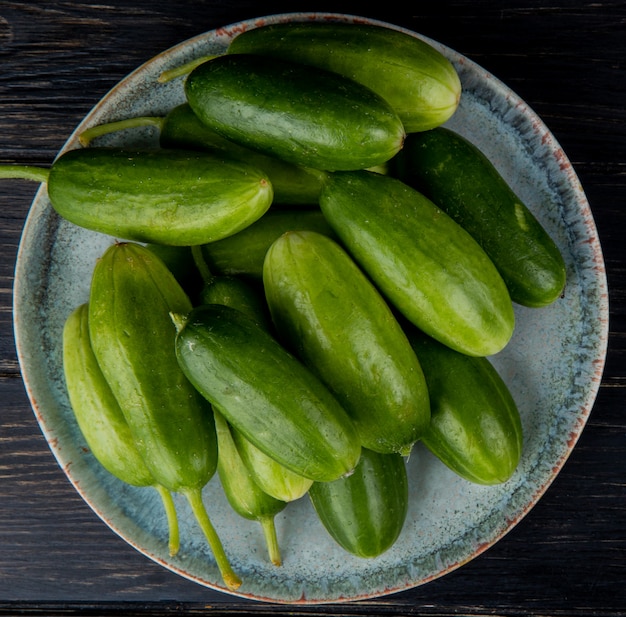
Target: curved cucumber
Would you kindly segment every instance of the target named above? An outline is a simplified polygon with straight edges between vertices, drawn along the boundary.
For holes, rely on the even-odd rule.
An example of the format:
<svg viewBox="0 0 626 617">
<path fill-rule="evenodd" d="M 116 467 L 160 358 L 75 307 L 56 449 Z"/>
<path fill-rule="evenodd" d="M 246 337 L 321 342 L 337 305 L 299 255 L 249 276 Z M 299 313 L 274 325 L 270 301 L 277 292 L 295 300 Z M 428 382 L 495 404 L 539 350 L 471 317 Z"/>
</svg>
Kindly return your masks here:
<svg viewBox="0 0 626 617">
<path fill-rule="evenodd" d="M 228 53 L 256 53 L 279 59 L 287 59 L 333 71 L 361 83 L 375 91 L 388 101 L 398 113 L 408 133 L 430 129 L 448 120 L 457 109 L 461 93 L 461 83 L 455 68 L 448 59 L 431 45 L 416 36 L 393 29 L 375 25 L 309 21 L 304 23 L 294 22 L 268 25 L 248 30 L 235 37 L 229 46 Z"/>
<path fill-rule="evenodd" d="M 473 236 L 493 261 L 506 283 L 513 301 L 529 307 L 541 307 L 552 303 L 562 294 L 566 281 L 566 269 L 562 255 L 552 239 L 528 208 L 513 191 L 486 156 L 471 142 L 447 128 L 441 127 L 421 134 L 414 134 L 407 139 L 403 150 L 394 161 L 394 174 L 406 183 L 423 192 Z"/>
<path fill-rule="evenodd" d="M 405 522 L 408 506 L 408 483 L 404 459 L 398 454 L 382 454 L 363 449 L 359 463 L 351 476 L 327 483 L 314 483 L 309 491 L 310 498 L 316 512 L 325 528 L 338 544 L 351 553 L 361 558 L 371 558 L 379 556 L 391 547 L 399 537 Z"/>
<path fill-rule="evenodd" d="M 154 487 L 160 495 L 168 521 L 169 531 L 169 550 L 171 555 L 177 554 L 179 547 L 179 528 L 174 502 L 169 490 L 157 484 L 141 456 L 122 411 L 100 369 L 91 346 L 88 321 L 88 304 L 81 304 L 66 319 L 63 331 L 63 369 L 69 400 L 79 428 L 93 456 L 111 474 L 129 485 Z"/>
<path fill-rule="evenodd" d="M 332 174 L 324 187 L 320 202 L 323 213 L 348 250 L 396 309 L 423 331 L 460 352 L 477 356 L 491 355 L 503 349 L 510 339 L 514 328 L 514 310 L 508 291 L 498 271 L 483 250 L 469 234 L 425 197 L 397 179 L 369 172 L 344 172 Z"/>
<path fill-rule="evenodd" d="M 358 461 L 360 446 L 356 430 L 347 414 L 316 376 L 284 348 L 255 321 L 240 311 L 227 306 L 205 305 L 194 309 L 190 314 L 172 315 L 177 324 L 176 351 L 179 364 L 189 379 L 208 401 L 219 409 L 229 423 L 261 450 L 295 473 L 314 480 L 329 481 L 350 473 Z"/>
<path fill-rule="evenodd" d="M 269 308 L 277 330 L 290 347 L 327 385 L 350 415 L 357 429 L 363 446 L 378 452 L 399 452 L 406 456 L 428 425 L 430 419 L 428 393 L 420 365 L 401 327 L 384 299 L 351 258 L 335 241 L 314 232 L 287 232 L 273 243 L 266 256 L 264 268 L 264 285 Z"/>
<path fill-rule="evenodd" d="M 235 142 L 294 164 L 322 170 L 361 169 L 384 164 L 401 149 L 405 135 L 404 128 L 398 116 L 385 100 L 368 88 L 335 73 L 289 61 L 248 54 L 219 56 L 202 64 L 191 72 L 185 83 L 185 92 L 191 108 L 203 123 Z"/>
<path fill-rule="evenodd" d="M 127 240 L 182 246 L 201 244 L 222 238 L 237 232 L 261 217 L 271 205 L 273 192 L 271 184 L 265 173 L 247 164 L 226 160 L 215 154 L 175 150 L 135 151 L 113 148 L 86 148 L 69 151 L 56 160 L 49 173 L 47 190 L 52 205 L 61 216 L 79 226 Z"/>
<path fill-rule="evenodd" d="M 224 274 L 249 276 L 260 281 L 262 277 L 263 265 L 266 253 L 273 242 L 284 233 L 288 231 L 310 230 L 332 237 L 337 237 L 319 209 L 309 210 L 286 210 L 270 210 L 258 220 L 245 229 L 236 234 L 218 241 L 203 245 L 202 254 L 209 268 L 216 273 Z"/>
<path fill-rule="evenodd" d="M 232 589 L 239 588 L 241 581 L 232 568 L 202 501 L 202 489 L 217 471 L 217 441 L 212 411 L 178 366 L 175 350 L 176 329 L 170 318 L 170 312 L 187 312 L 191 310 L 190 300 L 165 264 L 145 246 L 131 243 L 119 243 L 109 247 L 97 262 L 92 277 L 89 304 L 89 332 L 95 357 L 121 408 L 142 458 L 156 482 L 170 490 L 182 493 L 187 499 L 216 559 L 216 564 L 226 585 Z"/>
<path fill-rule="evenodd" d="M 521 420 L 517 406 L 508 388 L 496 370 L 487 358 L 470 357 L 459 353 L 419 333 L 408 332 L 409 337 L 423 368 L 431 397 L 432 417 L 430 426 L 422 440 L 429 450 L 458 475 L 472 482 L 489 485 L 505 482 L 511 477 L 518 465 L 522 453 L 523 439 Z"/>
<path fill-rule="evenodd" d="M 215 422 L 219 448 L 218 463 L 218 473 L 224 493 L 233 510 L 246 519 L 258 521 L 262 527 L 271 562 L 280 566 L 282 561 L 276 535 L 275 522 L 275 516 L 285 508 L 287 504 L 264 493 L 251 476 L 240 455 L 228 424 L 219 411 L 214 409 Z"/>
<path fill-rule="evenodd" d="M 235 429 L 231 429 L 232 435 L 238 449 L 239 453 L 251 476 L 264 492 L 281 501 L 289 502 L 299 499 L 307 493 L 313 481 L 291 471 L 279 463 L 255 446 Z"/>
</svg>

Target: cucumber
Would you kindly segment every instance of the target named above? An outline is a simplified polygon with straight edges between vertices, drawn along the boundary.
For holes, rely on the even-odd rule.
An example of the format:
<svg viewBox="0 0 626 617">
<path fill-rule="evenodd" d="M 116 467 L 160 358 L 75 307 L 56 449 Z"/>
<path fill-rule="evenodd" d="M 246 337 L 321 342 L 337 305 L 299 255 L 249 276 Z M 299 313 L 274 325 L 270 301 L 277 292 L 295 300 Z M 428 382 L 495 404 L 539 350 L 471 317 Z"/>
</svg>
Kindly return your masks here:
<svg viewBox="0 0 626 617">
<path fill-rule="evenodd" d="M 222 305 L 205 305 L 196 308 L 189 314 L 171 315 L 178 329 L 175 348 L 180 367 L 201 394 L 224 415 L 229 424 L 266 454 L 297 474 L 313 480 L 330 481 L 351 473 L 359 459 L 361 449 L 356 430 L 346 412 L 317 377 L 281 345 L 254 320 L 239 310 Z"/>
<path fill-rule="evenodd" d="M 521 420 L 518 408 L 505 382 L 487 358 L 470 357 L 459 353 L 418 332 L 406 331 L 423 368 L 431 397 L 432 419 L 422 441 L 431 452 L 458 475 L 474 483 L 489 485 L 503 483 L 512 476 L 520 461 L 523 445 L 523 434 Z"/>
<path fill-rule="evenodd" d="M 173 108 L 164 116 L 140 116 L 93 126 L 80 133 L 80 143 L 85 146 L 90 145 L 93 140 L 109 133 L 146 126 L 156 127 L 159 131 L 159 141 L 162 148 L 211 151 L 254 166 L 266 172 L 274 189 L 274 204 L 311 205 L 317 204 L 322 176 L 320 171 L 302 168 L 240 146 L 216 133 L 201 122 L 192 111 L 188 103 L 183 103 Z"/>
<path fill-rule="evenodd" d="M 219 449 L 218 460 L 218 473 L 224 493 L 233 510 L 245 519 L 258 521 L 262 528 L 271 562 L 275 565 L 281 565 L 282 561 L 275 526 L 275 516 L 285 508 L 287 504 L 264 493 L 251 476 L 241 457 L 228 424 L 220 412 L 214 408 L 214 415 Z"/>
<path fill-rule="evenodd" d="M 187 312 L 191 310 L 191 301 L 166 265 L 145 246 L 132 243 L 117 243 L 110 246 L 98 260 L 93 272 L 89 300 L 89 334 L 94 354 L 105 378 L 121 408 L 139 453 L 157 483 L 172 491 L 184 495 L 211 548 L 224 583 L 232 590 L 241 586 L 241 580 L 233 570 L 219 538 L 211 522 L 202 499 L 202 490 L 217 471 L 217 437 L 211 408 L 186 377 L 178 365 L 175 350 L 176 329 L 170 318 L 170 312 Z"/>
<path fill-rule="evenodd" d="M 430 419 L 428 394 L 421 367 L 400 325 L 384 299 L 347 253 L 332 239 L 312 231 L 286 232 L 273 243 L 266 255 L 263 278 L 267 301 L 273 321 L 281 338 L 295 354 L 311 368 L 329 388 L 349 414 L 357 429 L 363 447 L 382 453 L 399 452 L 406 456 L 427 427 Z"/>
<path fill-rule="evenodd" d="M 273 194 L 271 184 L 265 173 L 247 164 L 226 160 L 215 154 L 174 150 L 138 151 L 114 148 L 88 148 L 69 151 L 56 160 L 50 170 L 47 183 L 48 195 L 55 210 L 68 221 L 88 229 L 132 241 L 182 246 L 201 244 L 222 238 L 237 232 L 261 217 L 271 205 Z"/>
<path fill-rule="evenodd" d="M 413 134 L 407 138 L 404 149 L 393 161 L 393 174 L 426 195 L 463 227 L 479 242 L 499 270 L 515 303 L 530 307 L 542 307 L 553 303 L 563 292 L 566 282 L 566 269 L 562 255 L 553 240 L 529 209 L 518 197 L 486 156 L 470 141 L 450 129 L 442 127 L 420 134 Z"/>
<path fill-rule="evenodd" d="M 398 179 L 366 171 L 333 173 L 328 179 L 320 197 L 321 209 L 343 244 L 356 261 L 391 303 L 406 319 L 431 336 L 460 352 L 475 356 L 487 356 L 502 350 L 511 338 L 515 321 L 512 301 L 502 278 L 485 252 L 471 236 L 427 198 Z"/>
<path fill-rule="evenodd" d="M 382 26 L 355 23 L 317 22 L 309 21 L 302 23 L 294 22 L 268 25 L 244 31 L 235 37 L 230 44 L 228 53 L 251 53 L 295 61 L 333 71 L 363 84 L 384 97 L 398 113 L 408 133 L 427 130 L 446 122 L 457 109 L 461 93 L 461 81 L 452 63 L 431 45 L 414 35 Z"/>
<path fill-rule="evenodd" d="M 294 501 L 304 496 L 308 491 L 313 481 L 289 470 L 255 446 L 238 431 L 232 428 L 232 435 L 239 453 L 251 476 L 259 487 L 266 493 L 281 501 L 288 502 Z"/>
<path fill-rule="evenodd" d="M 363 449 L 359 463 L 351 476 L 331 482 L 324 483 L 314 482 L 309 491 L 310 500 L 321 522 L 333 539 L 347 551 L 361 558 L 374 558 L 384 553 L 396 542 L 404 525 L 408 508 L 408 483 L 404 459 L 398 454 L 383 454 Z"/>
<path fill-rule="evenodd" d="M 185 82 L 186 97 L 193 111 L 203 123 L 232 141 L 300 166 L 323 170 L 362 169 L 384 164 L 401 149 L 406 134 L 401 120 L 385 100 L 368 88 L 335 73 L 289 61 L 248 54 L 219 56 L 200 65 L 189 74 Z"/>
<path fill-rule="evenodd" d="M 139 452 L 125 417 L 97 362 L 91 346 L 88 319 L 89 306 L 85 303 L 73 310 L 65 321 L 62 335 L 64 376 L 70 404 L 79 428 L 92 455 L 106 470 L 121 481 L 134 486 L 153 487 L 160 495 L 168 521 L 169 533 L 169 553 L 174 556 L 179 550 L 179 528 L 175 506 L 171 491 L 156 483 Z"/>
<path fill-rule="evenodd" d="M 245 229 L 227 238 L 206 244 L 202 246 L 202 254 L 209 268 L 217 274 L 242 275 L 261 281 L 264 261 L 267 250 L 275 240 L 287 231 L 310 230 L 335 238 L 334 232 L 319 209 L 306 210 L 294 209 L 276 210 L 272 209 Z"/>
</svg>

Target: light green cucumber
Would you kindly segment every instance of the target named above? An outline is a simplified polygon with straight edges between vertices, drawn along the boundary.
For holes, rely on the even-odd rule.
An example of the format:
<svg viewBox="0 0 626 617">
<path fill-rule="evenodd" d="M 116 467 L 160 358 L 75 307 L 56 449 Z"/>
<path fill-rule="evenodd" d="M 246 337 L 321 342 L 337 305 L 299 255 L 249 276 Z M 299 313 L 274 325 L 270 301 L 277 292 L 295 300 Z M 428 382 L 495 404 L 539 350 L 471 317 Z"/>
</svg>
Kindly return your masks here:
<svg viewBox="0 0 626 617">
<path fill-rule="evenodd" d="M 307 21 L 272 24 L 247 30 L 234 37 L 227 53 L 255 53 L 278 59 L 286 59 L 333 71 L 365 85 L 384 97 L 398 113 L 408 133 L 427 130 L 444 123 L 453 115 L 458 106 L 461 94 L 461 82 L 453 64 L 433 45 L 413 34 L 382 26 L 359 23 L 343 23 L 332 21 Z"/>
<path fill-rule="evenodd" d="M 157 483 L 141 456 L 122 411 L 97 362 L 91 346 L 88 322 L 88 304 L 82 304 L 72 311 L 66 320 L 63 331 L 63 364 L 64 376 L 70 404 L 80 430 L 93 456 L 106 470 L 121 481 L 134 486 L 153 487 L 159 494 L 163 503 L 169 526 L 169 553 L 174 556 L 178 551 L 180 543 L 178 522 L 174 502 L 170 491 Z"/>
<path fill-rule="evenodd" d="M 311 231 L 286 232 L 273 243 L 266 255 L 263 280 L 270 313 L 281 338 L 325 383 L 350 415 L 358 431 L 362 446 L 375 451 L 387 453 L 399 452 L 406 456 L 428 426 L 430 418 L 428 393 L 421 367 L 400 325 L 385 300 L 348 254 L 334 240 Z"/>
<path fill-rule="evenodd" d="M 395 178 L 365 171 L 335 173 L 329 176 L 322 193 L 320 203 L 322 211 L 345 247 L 396 310 L 423 331 L 460 352 L 475 356 L 487 356 L 501 351 L 508 343 L 514 330 L 515 320 L 513 305 L 504 281 L 491 260 L 470 234 L 422 194 Z"/>
</svg>

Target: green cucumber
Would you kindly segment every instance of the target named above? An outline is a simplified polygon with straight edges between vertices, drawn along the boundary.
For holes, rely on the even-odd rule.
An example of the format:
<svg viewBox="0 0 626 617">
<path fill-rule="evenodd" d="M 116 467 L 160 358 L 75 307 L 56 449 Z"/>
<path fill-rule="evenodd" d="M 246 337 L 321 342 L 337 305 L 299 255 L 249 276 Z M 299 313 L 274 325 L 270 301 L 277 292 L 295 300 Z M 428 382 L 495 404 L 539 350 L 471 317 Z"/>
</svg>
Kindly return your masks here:
<svg viewBox="0 0 626 617">
<path fill-rule="evenodd" d="M 145 126 L 153 126 L 159 129 L 159 140 L 162 148 L 214 151 L 233 159 L 252 165 L 264 171 L 268 176 L 273 187 L 275 204 L 303 205 L 312 205 L 317 204 L 321 183 L 320 171 L 302 168 L 238 145 L 215 132 L 202 123 L 193 112 L 187 102 L 175 107 L 164 116 L 143 116 L 92 126 L 81 133 L 80 138 L 82 145 L 90 145 L 94 139 L 113 132 Z"/>
<path fill-rule="evenodd" d="M 398 179 L 365 171 L 335 173 L 329 176 L 319 201 L 322 211 L 348 251 L 395 308 L 407 319 L 432 337 L 463 353 L 476 356 L 487 356 L 502 350 L 511 338 L 515 322 L 512 302 L 505 284 L 493 263 L 474 239 L 453 220 L 427 198 Z"/>
<path fill-rule="evenodd" d="M 169 490 L 183 494 L 187 499 L 197 520 L 209 543 L 224 581 L 229 588 L 236 589 L 242 583 L 231 566 L 202 502 L 202 489 L 214 475 L 217 467 L 217 440 L 211 408 L 186 377 L 178 365 L 175 350 L 176 329 L 170 318 L 170 312 L 186 313 L 192 309 L 189 299 L 165 264 L 145 246 L 132 243 L 118 243 L 110 246 L 97 262 L 93 272 L 89 301 L 89 333 L 93 351 L 104 376 L 121 408 L 141 457 L 157 482 Z"/>
<path fill-rule="evenodd" d="M 139 452 L 124 415 L 99 366 L 91 346 L 88 321 L 88 304 L 82 304 L 72 311 L 66 320 L 63 330 L 63 362 L 64 376 L 70 404 L 80 430 L 93 456 L 106 470 L 121 481 L 134 486 L 153 487 L 159 494 L 163 503 L 169 526 L 169 553 L 174 556 L 179 550 L 179 530 L 174 502 L 170 490 L 156 483 Z"/>
<path fill-rule="evenodd" d="M 266 493 L 281 501 L 288 502 L 294 501 L 304 496 L 312 485 L 313 481 L 291 471 L 263 452 L 242 435 L 239 431 L 232 429 L 232 434 L 240 455 L 250 474 L 256 483 Z"/>
<path fill-rule="evenodd" d="M 566 283 L 566 270 L 563 258 L 557 246 L 542 225 L 515 193 L 486 156 L 470 141 L 450 129 L 442 127 L 420 134 L 408 136 L 403 150 L 393 161 L 394 175 L 425 194 L 471 234 L 485 250 L 501 273 L 514 302 L 529 307 L 541 307 L 551 304 L 561 295 Z"/>
<path fill-rule="evenodd" d="M 293 352 L 311 368 L 329 388 L 351 417 L 357 429 L 363 447 L 382 453 L 399 452 L 406 456 L 427 427 L 430 419 L 428 393 L 421 367 L 400 325 L 385 300 L 348 254 L 332 239 L 312 231 L 286 232 L 274 242 L 267 253 L 264 266 L 264 287 L 271 316 L 279 334 Z"/>
<path fill-rule="evenodd" d="M 126 240 L 150 243 L 184 246 L 206 243 L 236 233 L 262 216 L 271 205 L 273 193 L 271 183 L 265 173 L 248 164 L 227 160 L 213 153 L 163 149 L 154 151 L 113 148 L 87 148 L 68 151 L 56 160 L 49 171 L 39 170 L 41 181 L 47 181 L 48 196 L 53 207 L 62 217 L 79 226 Z M 32 177 L 38 169 L 1 166 L 0 177 Z"/>
<path fill-rule="evenodd" d="M 272 326 L 271 320 L 261 285 L 257 286 L 255 281 L 232 275 L 213 275 L 206 264 L 199 247 L 193 247 L 192 251 L 198 269 L 202 274 L 205 284 L 200 294 L 200 304 L 219 304 L 232 307 L 242 312 L 257 322 L 261 326 L 269 332 Z M 248 469 L 250 476 L 263 491 L 281 501 L 288 502 L 302 497 L 308 490 L 313 481 L 289 470 L 256 447 L 235 428 L 230 426 L 230 433 L 236 445 L 239 455 Z"/>
<path fill-rule="evenodd" d="M 180 367 L 201 394 L 224 415 L 229 424 L 261 450 L 295 473 L 314 480 L 330 481 L 348 474 L 354 469 L 360 454 L 360 446 L 356 430 L 348 415 L 317 377 L 281 345 L 254 320 L 238 310 L 222 305 L 205 305 L 196 308 L 190 313 L 173 314 L 172 318 L 177 325 L 176 352 Z"/>
<path fill-rule="evenodd" d="M 510 478 L 519 464 L 523 446 L 523 436 L 521 420 L 518 408 L 505 382 L 487 358 L 471 357 L 459 353 L 420 333 L 407 331 L 409 337 L 423 368 L 431 397 L 432 418 L 431 423 L 422 441 L 431 452 L 458 475 L 472 482 L 487 485 L 502 483 Z"/>
<path fill-rule="evenodd" d="M 351 476 L 331 482 L 323 483 L 315 482 L 309 490 L 310 499 L 321 522 L 333 539 L 347 551 L 361 558 L 374 558 L 386 552 L 397 540 L 405 523 L 408 506 L 408 482 L 404 459 L 398 454 L 383 454 L 363 449 L 359 463 Z"/>
<path fill-rule="evenodd" d="M 218 473 L 223 490 L 233 510 L 246 519 L 258 521 L 262 527 L 270 559 L 274 565 L 281 565 L 282 561 L 276 534 L 275 521 L 275 516 L 285 508 L 287 504 L 266 494 L 255 482 L 248 470 L 241 457 L 228 424 L 222 415 L 218 410 L 214 408 L 214 415 L 217 434 L 219 452 L 218 457 Z"/>
<path fill-rule="evenodd" d="M 319 209 L 305 210 L 296 209 L 286 210 L 270 210 L 258 220 L 245 229 L 227 238 L 203 245 L 202 250 L 203 257 L 210 269 L 217 274 L 242 275 L 261 281 L 265 256 L 272 243 L 284 233 L 288 231 L 311 230 L 332 237 L 337 237 Z"/>
<path fill-rule="evenodd" d="M 287 59 L 338 73 L 370 88 L 385 98 L 398 113 L 408 133 L 427 130 L 446 122 L 457 109 L 461 94 L 461 83 L 455 68 L 447 58 L 430 44 L 414 35 L 386 27 L 368 24 L 306 21 L 302 23 L 293 22 L 267 25 L 247 30 L 236 36 L 229 45 L 228 53 L 254 53 L 278 59 Z"/>
<path fill-rule="evenodd" d="M 385 100 L 368 88 L 335 73 L 289 61 L 248 54 L 218 56 L 200 65 L 189 74 L 185 82 L 186 97 L 193 111 L 203 123 L 236 143 L 269 154 L 293 164 L 321 170 L 360 169 L 381 165 L 390 159 L 401 149 L 406 133 L 398 116 Z"/>
</svg>

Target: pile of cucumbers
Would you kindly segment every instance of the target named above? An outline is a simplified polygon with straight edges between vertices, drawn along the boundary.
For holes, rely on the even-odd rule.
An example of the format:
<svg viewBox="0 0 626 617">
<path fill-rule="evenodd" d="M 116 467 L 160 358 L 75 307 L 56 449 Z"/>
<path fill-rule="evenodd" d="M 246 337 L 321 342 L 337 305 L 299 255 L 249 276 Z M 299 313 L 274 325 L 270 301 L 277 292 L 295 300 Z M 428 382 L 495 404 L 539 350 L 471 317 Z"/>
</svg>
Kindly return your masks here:
<svg viewBox="0 0 626 617">
<path fill-rule="evenodd" d="M 87 130 L 81 137 L 84 146 L 61 155 L 49 170 L 4 166 L 0 175 L 46 181 L 51 204 L 67 221 L 120 239 L 101 256 L 94 269 L 89 299 L 68 317 L 64 331 L 64 371 L 72 409 L 91 452 L 107 470 L 126 483 L 157 489 L 168 518 L 171 554 L 180 547 L 173 493 L 184 494 L 207 538 L 227 588 L 241 585 L 202 502 L 202 489 L 216 473 L 231 505 L 238 514 L 261 524 L 272 563 L 282 563 L 274 519 L 290 502 L 308 495 L 325 529 L 346 551 L 363 558 L 374 558 L 393 546 L 403 528 L 409 499 L 405 460 L 419 441 L 461 478 L 483 484 L 505 483 L 517 468 L 524 443 L 519 412 L 509 390 L 489 360 L 509 343 L 515 327 L 514 303 L 539 308 L 558 300 L 565 286 L 565 263 L 554 242 L 485 156 L 469 141 L 442 125 L 455 113 L 463 90 L 454 66 L 439 52 L 417 37 L 383 26 L 326 22 L 263 25 L 237 35 L 223 54 L 180 67 L 187 101 L 163 117 L 130 118 Z M 91 146 L 100 135 L 141 125 L 158 126 L 161 147 L 150 150 Z"/>
</svg>

